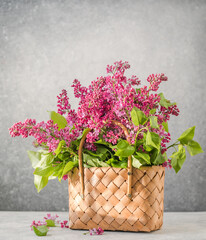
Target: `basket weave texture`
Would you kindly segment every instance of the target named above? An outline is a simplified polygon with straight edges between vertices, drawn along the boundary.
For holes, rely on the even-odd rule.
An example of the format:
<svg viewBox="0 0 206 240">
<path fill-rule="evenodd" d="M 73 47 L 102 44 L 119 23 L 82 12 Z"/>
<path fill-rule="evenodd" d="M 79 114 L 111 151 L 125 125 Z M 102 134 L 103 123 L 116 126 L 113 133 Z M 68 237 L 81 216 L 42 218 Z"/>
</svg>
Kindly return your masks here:
<svg viewBox="0 0 206 240">
<path fill-rule="evenodd" d="M 132 179 L 132 199 L 127 196 L 128 173 L 127 169 L 107 167 L 100 167 L 84 168 L 84 199 L 82 199 L 80 193 L 81 187 L 79 174 L 79 170 L 76 168 L 73 172 L 69 174 L 69 225 L 71 229 L 88 229 L 100 227 L 105 230 L 135 231 L 136 232 L 141 231 L 148 232 L 160 229 L 163 223 L 164 193 L 164 183 L 165 169 L 161 166 L 153 166 L 149 167 L 144 167 L 140 169 L 133 168 Z"/>
</svg>

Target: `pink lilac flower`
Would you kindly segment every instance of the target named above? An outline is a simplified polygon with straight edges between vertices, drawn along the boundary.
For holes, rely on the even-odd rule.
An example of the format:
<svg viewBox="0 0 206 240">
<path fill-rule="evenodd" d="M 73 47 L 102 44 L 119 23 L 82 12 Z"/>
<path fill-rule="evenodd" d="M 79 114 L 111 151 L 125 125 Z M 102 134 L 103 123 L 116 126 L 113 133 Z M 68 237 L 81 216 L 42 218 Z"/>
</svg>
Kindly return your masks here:
<svg viewBox="0 0 206 240">
<path fill-rule="evenodd" d="M 111 66 L 107 66 L 107 72 L 113 74 L 113 76 L 101 77 L 91 83 L 91 85 L 87 88 L 83 88 L 78 80 L 75 80 L 73 85 L 75 94 L 79 98 L 81 98 L 77 112 L 79 123 L 80 125 L 94 129 L 94 130 L 87 135 L 87 142 L 91 143 L 97 140 L 99 133 L 99 129 L 106 125 L 108 128 L 111 120 L 116 120 L 121 122 L 129 129 L 134 132 L 136 130 L 134 125 L 131 123 L 130 112 L 134 106 L 140 108 L 148 117 L 150 109 L 158 108 L 160 100 L 160 96 L 157 94 L 150 94 L 151 91 L 157 91 L 160 83 L 167 80 L 167 77 L 163 74 L 150 75 L 147 82 L 151 82 L 149 88 L 146 87 L 140 88 L 139 92 L 136 92 L 132 85 L 139 85 L 140 82 L 136 76 L 132 76 L 132 78 L 128 79 L 123 75 L 126 69 L 130 67 L 127 62 L 124 63 L 121 61 Z M 176 106 L 172 106 L 167 109 L 161 109 L 159 113 L 157 112 L 156 116 L 158 117 L 159 123 L 169 120 L 169 114 L 178 115 L 178 110 Z M 122 132 L 119 128 L 117 134 L 113 132 L 113 128 L 108 133 L 103 135 L 105 141 L 115 144 L 117 139 L 122 135 Z M 161 133 L 162 129 L 159 130 L 161 131 L 155 130 L 160 136 L 168 139 L 165 133 Z M 131 142 L 135 142 L 133 138 Z M 83 90 L 81 95 L 81 88 Z M 161 110 L 165 110 L 162 113 Z"/>
<path fill-rule="evenodd" d="M 170 169 L 172 168 L 171 161 L 171 159 L 168 159 L 168 161 L 165 161 L 162 165 L 162 166 L 167 168 Z"/>
<path fill-rule="evenodd" d="M 30 226 L 31 228 L 31 230 L 33 230 L 33 226 L 37 227 L 43 225 L 47 225 L 46 219 L 47 220 L 52 220 L 56 223 L 54 224 L 60 224 L 61 228 L 69 228 L 68 223 L 68 221 L 66 220 L 62 221 L 58 220 L 59 216 L 57 214 L 53 216 L 52 215 L 48 213 L 46 217 L 44 217 L 43 221 L 36 221 L 34 220 Z"/>
<path fill-rule="evenodd" d="M 62 115 L 64 114 L 71 109 L 71 105 L 69 103 L 69 99 L 67 95 L 67 91 L 64 89 L 63 89 L 61 94 L 58 97 L 57 95 L 58 100 L 57 104 L 58 110 L 57 112 Z"/>
<path fill-rule="evenodd" d="M 30 226 L 31 230 L 33 230 L 33 226 L 36 227 L 44 225 L 48 225 L 47 224 L 45 220 L 41 221 L 34 221 L 36 220 L 32 221 L 32 224 Z"/>
<path fill-rule="evenodd" d="M 19 122 L 15 124 L 9 129 L 12 137 L 21 136 L 24 138 L 31 136 L 35 138 L 34 145 L 43 147 L 54 153 L 60 141 L 64 140 L 67 147 L 80 136 L 85 128 L 93 129 L 86 136 L 85 148 L 92 151 L 96 151 L 96 147 L 94 143 L 102 135 L 104 141 L 108 142 L 114 145 L 119 138 L 126 139 L 121 128 L 113 124 L 113 120 L 120 122 L 128 129 L 131 139 L 131 143 L 134 144 L 136 132 L 142 128 L 146 127 L 151 131 L 157 133 L 161 139 L 161 152 L 163 153 L 167 151 L 166 144 L 171 141 L 170 134 L 166 132 L 161 123 L 170 121 L 171 115 L 178 116 L 179 110 L 175 104 L 167 108 L 160 106 L 160 96 L 156 93 L 162 81 L 167 81 L 167 77 L 163 73 L 150 75 L 147 79 L 149 86 L 144 86 L 140 87 L 140 80 L 134 75 L 128 78 L 124 75 L 126 70 L 130 68 L 129 62 L 119 61 L 107 66 L 107 76 L 100 76 L 87 87 L 82 86 L 79 80 L 75 79 L 72 86 L 74 90 L 74 96 L 79 99 L 79 105 L 77 110 L 72 109 L 67 95 L 67 91 L 63 90 L 57 97 L 57 112 L 65 117 L 67 121 L 67 126 L 59 131 L 58 126 L 51 121 L 36 123 L 35 119 L 28 119 L 24 122 Z M 151 128 L 149 121 L 143 125 L 137 127 L 132 123 L 130 114 L 133 107 L 139 108 L 148 117 L 151 109 L 157 110 L 153 115 L 157 117 L 159 129 Z M 138 140 L 143 138 L 144 129 L 138 136 Z M 139 150 L 143 150 L 142 146 L 139 146 Z"/>
<path fill-rule="evenodd" d="M 60 222 L 61 226 L 61 228 L 69 228 L 68 223 L 69 222 L 65 220 L 65 221 Z"/>
<path fill-rule="evenodd" d="M 67 180 L 68 179 L 68 175 L 64 175 L 62 178 L 63 180 Z"/>
<path fill-rule="evenodd" d="M 46 220 L 49 220 L 47 219 L 51 220 L 56 221 L 56 220 L 59 216 L 57 214 L 53 216 L 50 215 L 52 214 L 47 214 L 47 216 L 43 218 Z"/>
<path fill-rule="evenodd" d="M 104 231 L 101 227 L 96 228 L 98 229 L 94 228 L 89 230 L 89 234 L 92 235 L 101 235 L 105 232 Z"/>
</svg>

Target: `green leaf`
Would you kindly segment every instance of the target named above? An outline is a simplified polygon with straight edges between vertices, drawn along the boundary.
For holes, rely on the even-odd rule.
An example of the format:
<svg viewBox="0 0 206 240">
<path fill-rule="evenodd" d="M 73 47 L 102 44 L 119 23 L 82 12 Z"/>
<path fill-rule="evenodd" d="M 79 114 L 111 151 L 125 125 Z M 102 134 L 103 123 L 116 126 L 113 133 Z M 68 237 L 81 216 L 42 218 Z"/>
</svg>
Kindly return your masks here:
<svg viewBox="0 0 206 240">
<path fill-rule="evenodd" d="M 52 175 L 48 177 L 48 180 L 51 180 L 56 179 L 56 176 Z"/>
<path fill-rule="evenodd" d="M 153 128 L 159 128 L 158 122 L 157 121 L 157 117 L 155 116 L 150 116 L 150 126 Z"/>
<path fill-rule="evenodd" d="M 53 123 L 58 125 L 58 129 L 61 130 L 59 129 L 64 129 L 67 125 L 67 121 L 65 117 L 64 117 L 58 113 L 54 112 L 56 111 L 51 111 L 50 113 L 50 117 L 52 121 L 53 119 Z"/>
<path fill-rule="evenodd" d="M 91 151 L 89 150 L 85 150 L 84 148 L 84 152 L 87 153 L 92 156 L 97 157 L 102 159 L 100 160 L 103 160 L 107 158 L 109 156 L 107 155 L 112 155 L 112 152 L 108 149 L 109 148 L 102 145 L 98 144 L 97 147 L 97 148 L 96 152 Z"/>
<path fill-rule="evenodd" d="M 58 165 L 53 167 L 54 169 L 54 174 L 53 172 L 52 177 L 56 177 L 54 178 L 58 177 L 59 182 L 61 182 L 63 175 L 62 175 L 65 165 L 66 164 L 62 162 L 62 163 L 59 164 L 58 162 Z M 50 177 L 49 178 L 50 180 Z"/>
<path fill-rule="evenodd" d="M 181 142 L 180 143 L 184 145 L 185 144 L 186 144 L 193 139 L 195 131 L 195 126 L 192 127 L 183 132 L 179 138 L 177 139 Z"/>
<path fill-rule="evenodd" d="M 53 165 L 54 171 L 52 175 L 53 176 L 57 177 L 58 175 L 59 170 L 63 168 L 63 163 L 57 163 L 56 167 L 55 165 L 54 167 Z"/>
<path fill-rule="evenodd" d="M 45 168 L 39 167 L 37 167 L 34 172 L 33 174 L 38 175 L 44 177 L 48 177 L 53 174 L 54 170 L 55 169 L 51 166 Z"/>
<path fill-rule="evenodd" d="M 139 139 L 138 141 L 136 138 L 135 146 L 137 147 L 143 144 L 143 139 Z"/>
<path fill-rule="evenodd" d="M 160 105 L 166 108 L 167 108 L 171 106 L 177 104 L 175 103 L 171 103 L 169 100 L 165 99 L 164 95 L 162 94 L 164 93 L 159 93 L 161 94 L 157 94 L 160 96 L 161 100 L 160 101 Z"/>
<path fill-rule="evenodd" d="M 153 165 L 160 165 L 164 163 L 167 159 L 165 155 L 166 154 L 161 154 L 161 152 L 159 152 L 159 153 L 153 162 Z"/>
<path fill-rule="evenodd" d="M 69 161 L 65 166 L 63 171 L 62 176 L 66 175 L 69 171 L 71 171 L 74 167 L 78 166 L 78 161 L 73 161 L 75 162 Z"/>
<path fill-rule="evenodd" d="M 133 122 L 135 126 L 139 126 L 140 124 L 143 125 L 146 123 L 147 119 L 146 115 L 139 109 L 137 107 L 133 107 L 132 112 L 131 110 L 131 114 L 132 122 Z"/>
<path fill-rule="evenodd" d="M 33 226 L 34 233 L 38 236 L 46 236 L 48 231 L 48 227 L 44 225 L 42 225 L 37 227 Z"/>
<path fill-rule="evenodd" d="M 38 175 L 34 175 L 34 184 L 38 192 L 39 192 L 47 185 L 48 181 L 48 177 L 43 177 Z"/>
<path fill-rule="evenodd" d="M 115 154 L 116 156 L 125 157 L 129 157 L 130 156 L 134 153 L 135 149 L 133 146 L 130 145 L 126 148 L 122 149 L 118 149 L 116 153 Z"/>
<path fill-rule="evenodd" d="M 57 156 L 61 151 L 63 146 L 65 146 L 65 141 L 63 140 L 59 142 L 58 146 L 55 151 L 54 151 Z"/>
<path fill-rule="evenodd" d="M 142 165 L 142 164 L 137 158 L 132 155 L 132 166 L 139 169 Z"/>
<path fill-rule="evenodd" d="M 155 114 L 156 110 L 157 109 L 151 109 L 149 113 L 149 114 L 153 115 L 151 114 Z"/>
<path fill-rule="evenodd" d="M 115 147 L 111 144 L 112 143 L 107 142 L 102 139 L 97 140 L 99 141 L 94 142 L 95 144 L 99 144 L 107 146 L 111 148 Z"/>
<path fill-rule="evenodd" d="M 68 152 L 66 151 L 58 154 L 58 158 L 62 160 L 63 161 L 65 161 L 71 159 L 71 154 Z"/>
<path fill-rule="evenodd" d="M 183 145 L 179 144 L 181 145 L 178 145 L 178 151 L 173 153 L 171 157 L 171 164 L 174 169 L 176 173 L 182 168 L 182 166 L 185 161 L 186 157 L 185 148 L 184 149 Z"/>
<path fill-rule="evenodd" d="M 192 156 L 196 155 L 200 153 L 203 153 L 204 152 L 201 147 L 199 143 L 193 140 L 192 140 L 188 142 L 186 148 L 187 146 L 187 149 L 190 155 Z"/>
<path fill-rule="evenodd" d="M 41 160 L 41 153 L 39 152 L 31 151 L 27 151 L 27 152 L 32 164 L 32 167 L 35 169 L 37 165 L 38 165 L 40 160 Z"/>
<path fill-rule="evenodd" d="M 163 122 L 162 125 L 165 131 L 168 132 L 169 132 L 168 126 L 168 122 Z"/>
<path fill-rule="evenodd" d="M 143 148 L 147 151 L 145 152 L 149 152 L 153 150 L 154 148 L 154 147 L 147 145 L 146 139 L 147 135 L 146 133 L 143 133 L 143 140 L 142 138 L 143 142 Z"/>
<path fill-rule="evenodd" d="M 100 161 L 98 157 L 92 156 L 88 154 L 84 153 L 83 154 L 83 159 L 86 164 L 93 167 L 109 167 L 109 166 L 106 162 Z"/>
<path fill-rule="evenodd" d="M 90 159 L 86 162 L 91 166 L 98 167 L 109 167 L 109 165 L 105 162 L 101 161 L 97 159 L 98 160 Z"/>
<path fill-rule="evenodd" d="M 123 149 L 128 147 L 129 145 L 128 141 L 124 140 L 121 139 L 117 145 L 118 150 L 119 149 Z"/>
<path fill-rule="evenodd" d="M 87 168 L 89 168 L 94 167 L 87 164 L 84 163 L 83 166 Z"/>
<path fill-rule="evenodd" d="M 32 166 L 34 169 L 38 167 L 45 167 L 51 165 L 51 163 L 52 163 L 54 159 L 54 155 L 52 153 L 45 151 L 33 152 L 35 151 L 28 151 L 28 154 L 32 164 Z"/>
<path fill-rule="evenodd" d="M 99 154 L 104 154 L 108 152 L 112 153 L 111 152 L 110 149 L 107 147 L 103 145 L 98 144 L 97 147 L 96 153 Z"/>
<path fill-rule="evenodd" d="M 41 159 L 38 165 L 36 165 L 36 169 L 38 167 L 46 168 L 45 167 L 51 166 L 51 164 L 53 161 L 55 157 L 51 152 L 42 152 L 41 155 Z"/>
<path fill-rule="evenodd" d="M 47 219 L 46 222 L 48 227 L 56 227 L 55 222 L 55 221 L 51 219 Z"/>
<path fill-rule="evenodd" d="M 150 159 L 150 158 L 149 154 L 141 152 L 137 152 L 135 156 L 137 159 L 141 160 L 141 159 L 145 161 L 147 164 L 151 164 Z"/>
<path fill-rule="evenodd" d="M 61 181 L 63 177 L 65 174 L 63 176 L 63 168 L 59 170 L 58 175 L 58 180 L 61 184 Z"/>
<path fill-rule="evenodd" d="M 150 147 L 153 146 L 151 147 L 158 149 L 159 151 L 160 145 L 160 141 L 161 143 L 159 135 L 153 132 L 149 132 L 149 130 L 146 135 L 146 145 Z"/>
<path fill-rule="evenodd" d="M 153 148 L 151 152 L 150 153 L 150 160 L 152 164 L 153 166 L 154 164 L 154 162 L 158 155 L 160 151 L 157 150 L 159 149 Z"/>
<path fill-rule="evenodd" d="M 108 164 L 109 167 L 109 165 L 116 168 L 127 168 L 128 162 L 128 160 L 127 159 L 119 161 L 113 158 L 109 159 L 106 163 Z"/>
</svg>

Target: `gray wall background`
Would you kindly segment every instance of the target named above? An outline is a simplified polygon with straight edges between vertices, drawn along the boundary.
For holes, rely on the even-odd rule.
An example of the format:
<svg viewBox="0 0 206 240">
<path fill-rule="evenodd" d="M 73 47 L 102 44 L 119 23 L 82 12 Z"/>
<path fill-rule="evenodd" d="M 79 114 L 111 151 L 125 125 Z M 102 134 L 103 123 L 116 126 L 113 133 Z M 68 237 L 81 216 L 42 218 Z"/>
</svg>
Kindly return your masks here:
<svg viewBox="0 0 206 240">
<path fill-rule="evenodd" d="M 33 170 L 27 155 L 26 150 L 32 149 L 32 139 L 11 138 L 8 133 L 8 128 L 16 122 L 28 118 L 35 118 L 39 121 L 48 119 L 47 110 L 56 110 L 56 97 L 63 88 L 68 89 L 72 106 L 77 107 L 77 102 L 73 96 L 73 92 L 70 86 L 74 78 L 78 78 L 85 86 L 97 77 L 106 73 L 106 65 L 120 59 L 129 61 L 131 68 L 126 75 L 136 74 L 146 84 L 146 78 L 149 74 L 162 72 L 168 75 L 169 81 L 162 84 L 160 90 L 165 92 L 166 97 L 177 102 L 181 112 L 179 117 L 172 117 L 169 126 L 174 141 L 186 128 L 196 125 L 196 138 L 205 150 L 206 134 L 206 99 L 205 95 L 206 85 L 206 60 L 206 31 L 206 1 L 176 1 L 156 0 L 138 1 L 133 0 L 107 1 L 60 1 L 56 0 L 40 1 L 6 1 L 0 0 L 0 95 L 1 99 L 0 120 L 0 144 L 1 148 L 0 171 L 0 210 L 43 210 L 47 211 L 58 210 L 68 211 L 68 204 L 67 181 L 60 184 L 57 180 L 50 181 L 47 187 L 38 194 L 33 184 Z M 206 210 L 206 162 L 205 153 L 192 158 L 189 155 L 182 170 L 176 175 L 173 170 L 166 170 L 165 193 L 165 211 L 201 211 Z"/>
</svg>

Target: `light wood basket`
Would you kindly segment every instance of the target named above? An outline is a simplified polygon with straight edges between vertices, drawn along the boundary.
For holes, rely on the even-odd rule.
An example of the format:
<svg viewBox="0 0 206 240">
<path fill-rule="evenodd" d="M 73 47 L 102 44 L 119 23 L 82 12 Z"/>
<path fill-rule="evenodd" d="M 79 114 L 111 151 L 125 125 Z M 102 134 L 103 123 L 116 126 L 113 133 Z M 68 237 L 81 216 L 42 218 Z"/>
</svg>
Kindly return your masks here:
<svg viewBox="0 0 206 240">
<path fill-rule="evenodd" d="M 82 150 L 86 135 L 90 130 L 89 128 L 81 140 L 79 148 L 79 169 L 75 168 L 69 175 L 69 227 L 72 229 L 88 229 L 100 227 L 105 230 L 133 231 L 136 232 L 141 231 L 148 232 L 160 229 L 163 223 L 164 195 L 164 181 L 165 171 L 164 167 L 160 166 L 143 167 L 140 169 L 132 168 L 131 157 L 128 158 L 128 169 L 115 168 L 109 167 L 101 167 L 83 168 Z M 128 142 L 130 142 L 129 136 L 126 128 L 121 123 L 113 121 L 114 123 L 120 126 L 124 131 Z"/>
</svg>

